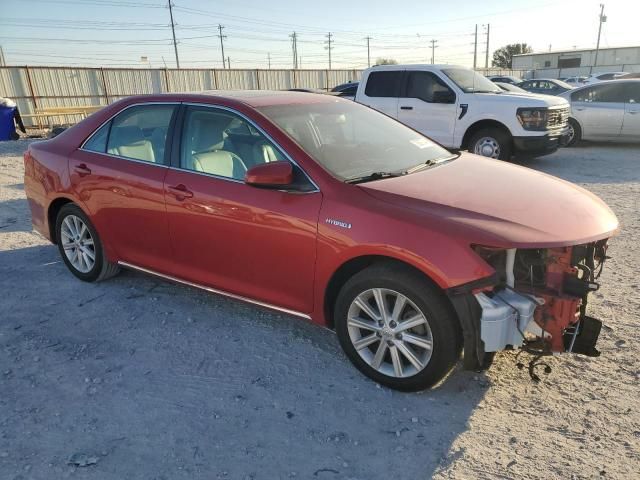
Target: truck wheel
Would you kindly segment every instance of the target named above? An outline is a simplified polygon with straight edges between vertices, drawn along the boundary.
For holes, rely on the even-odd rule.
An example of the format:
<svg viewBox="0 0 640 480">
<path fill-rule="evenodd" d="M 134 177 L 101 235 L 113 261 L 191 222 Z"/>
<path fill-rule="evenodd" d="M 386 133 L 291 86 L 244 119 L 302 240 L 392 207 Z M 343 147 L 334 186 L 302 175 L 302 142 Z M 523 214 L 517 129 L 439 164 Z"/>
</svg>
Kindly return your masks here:
<svg viewBox="0 0 640 480">
<path fill-rule="evenodd" d="M 341 346 L 353 364 L 364 374 L 378 383 L 397 390 L 414 391 L 423 390 L 436 384 L 448 374 L 459 358 L 461 350 L 461 339 L 458 320 L 441 292 L 419 274 L 395 265 L 380 264 L 369 267 L 350 278 L 341 289 L 335 305 L 335 327 Z"/>
<path fill-rule="evenodd" d="M 580 126 L 576 120 L 570 117 L 568 121 L 569 133 L 569 137 L 568 141 L 566 145 L 567 147 L 571 146 L 575 146 L 581 139 L 581 130 Z"/>
<path fill-rule="evenodd" d="M 468 146 L 468 150 L 472 153 L 479 155 L 496 159 L 507 160 L 511 159 L 512 142 L 510 134 L 498 128 L 486 128 L 478 131 L 471 136 Z"/>
</svg>

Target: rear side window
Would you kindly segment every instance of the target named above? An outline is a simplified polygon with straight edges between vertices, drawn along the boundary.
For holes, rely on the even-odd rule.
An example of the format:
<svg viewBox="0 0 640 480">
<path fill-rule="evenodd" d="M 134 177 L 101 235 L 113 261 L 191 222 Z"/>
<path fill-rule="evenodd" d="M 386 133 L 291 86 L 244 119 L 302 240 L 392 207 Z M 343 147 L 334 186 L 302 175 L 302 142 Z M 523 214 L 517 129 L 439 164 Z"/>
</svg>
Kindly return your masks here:
<svg viewBox="0 0 640 480">
<path fill-rule="evenodd" d="M 153 163 L 165 164 L 165 145 L 172 116 L 176 108 L 176 105 L 142 105 L 129 108 L 119 114 L 113 119 L 107 142 L 107 153 L 118 156 Z"/>
<path fill-rule="evenodd" d="M 403 71 L 380 71 L 370 73 L 366 83 L 365 95 L 369 97 L 400 97 L 400 89 Z"/>
<path fill-rule="evenodd" d="M 111 122 L 108 122 L 96 131 L 83 146 L 83 149 L 100 153 L 105 153 L 106 149 L 107 141 Z"/>
</svg>

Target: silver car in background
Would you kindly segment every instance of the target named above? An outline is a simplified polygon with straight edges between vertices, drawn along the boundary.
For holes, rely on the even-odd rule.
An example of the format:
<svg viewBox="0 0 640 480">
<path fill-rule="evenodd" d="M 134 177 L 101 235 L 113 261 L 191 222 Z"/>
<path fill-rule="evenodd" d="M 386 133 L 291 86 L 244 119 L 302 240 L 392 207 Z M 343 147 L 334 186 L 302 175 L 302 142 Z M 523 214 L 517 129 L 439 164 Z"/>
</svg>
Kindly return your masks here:
<svg viewBox="0 0 640 480">
<path fill-rule="evenodd" d="M 570 103 L 569 134 L 569 146 L 580 140 L 614 141 L 625 142 L 640 142 L 640 78 L 630 80 L 612 80 L 576 88 L 563 93 L 558 97 L 563 97 Z"/>
</svg>

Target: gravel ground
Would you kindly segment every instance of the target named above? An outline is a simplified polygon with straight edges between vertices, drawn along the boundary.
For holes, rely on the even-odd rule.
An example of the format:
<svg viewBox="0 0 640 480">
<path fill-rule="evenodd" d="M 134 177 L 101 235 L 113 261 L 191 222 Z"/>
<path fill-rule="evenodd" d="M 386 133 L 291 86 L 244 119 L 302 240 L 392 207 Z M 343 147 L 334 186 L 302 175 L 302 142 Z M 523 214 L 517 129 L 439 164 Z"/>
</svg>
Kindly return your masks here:
<svg viewBox="0 0 640 480">
<path fill-rule="evenodd" d="M 594 293 L 590 313 L 606 321 L 599 346 L 603 353 L 599 359 L 565 356 L 550 359 L 551 372 L 534 385 L 525 370 L 517 369 L 514 353 L 500 353 L 491 369 L 481 374 L 457 370 L 440 389 L 409 395 L 382 388 L 361 376 L 341 353 L 335 334 L 299 320 L 127 271 L 102 285 L 86 284 L 76 280 L 59 260 L 57 249 L 32 231 L 23 189 L 22 154 L 26 141 L 0 143 L 0 446 L 0 479 L 178 479 L 182 478 L 279 479 L 486 478 L 637 478 L 640 471 L 640 334 L 636 325 L 640 304 L 637 251 L 640 244 L 640 147 L 596 145 L 562 150 L 526 165 L 584 185 L 609 203 L 622 221 L 623 232 L 613 240 L 600 291 Z"/>
</svg>

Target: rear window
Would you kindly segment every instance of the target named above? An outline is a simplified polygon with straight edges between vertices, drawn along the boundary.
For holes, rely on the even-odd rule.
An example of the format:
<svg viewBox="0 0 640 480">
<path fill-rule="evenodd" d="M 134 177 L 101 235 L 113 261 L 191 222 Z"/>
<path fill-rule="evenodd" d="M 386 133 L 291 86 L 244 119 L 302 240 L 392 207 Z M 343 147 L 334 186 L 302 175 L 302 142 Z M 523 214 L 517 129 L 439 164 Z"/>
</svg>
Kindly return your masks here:
<svg viewBox="0 0 640 480">
<path fill-rule="evenodd" d="M 403 71 L 380 71 L 370 73 L 366 83 L 365 95 L 369 97 L 399 97 Z"/>
</svg>

